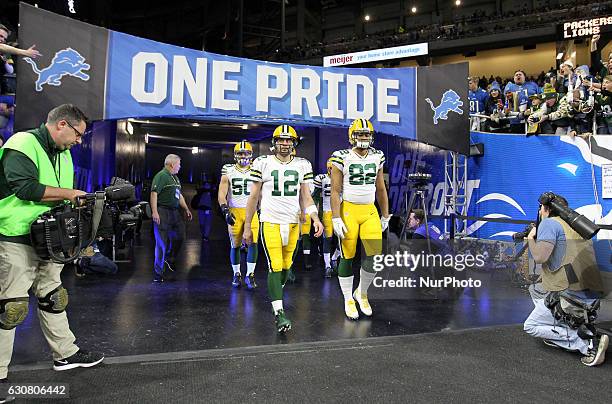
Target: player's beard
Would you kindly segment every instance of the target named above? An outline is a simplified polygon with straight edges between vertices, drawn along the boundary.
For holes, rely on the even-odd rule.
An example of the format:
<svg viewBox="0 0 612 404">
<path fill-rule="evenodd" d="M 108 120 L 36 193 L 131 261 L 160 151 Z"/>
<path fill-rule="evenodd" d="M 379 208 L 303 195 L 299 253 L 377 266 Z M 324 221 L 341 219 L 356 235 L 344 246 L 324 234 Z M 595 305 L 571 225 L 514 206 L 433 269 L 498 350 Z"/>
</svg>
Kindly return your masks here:
<svg viewBox="0 0 612 404">
<path fill-rule="evenodd" d="M 276 153 L 283 157 L 286 157 L 290 155 L 294 148 L 294 146 L 288 145 L 277 145 L 275 146 L 276 150 Z"/>
</svg>

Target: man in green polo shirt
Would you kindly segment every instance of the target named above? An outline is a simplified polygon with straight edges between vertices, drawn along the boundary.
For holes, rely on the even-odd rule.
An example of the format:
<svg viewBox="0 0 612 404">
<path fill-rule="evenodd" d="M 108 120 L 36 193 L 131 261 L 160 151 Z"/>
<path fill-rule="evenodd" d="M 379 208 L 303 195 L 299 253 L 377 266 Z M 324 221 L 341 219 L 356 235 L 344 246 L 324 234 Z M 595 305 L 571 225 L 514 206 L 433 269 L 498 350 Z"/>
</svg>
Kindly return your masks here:
<svg viewBox="0 0 612 404">
<path fill-rule="evenodd" d="M 68 300 L 67 290 L 62 286 L 60 275 L 63 265 L 40 259 L 31 245 L 30 236 L 30 225 L 40 214 L 49 210 L 55 205 L 66 200 L 73 201 L 85 192 L 73 189 L 74 172 L 70 150 L 73 145 L 81 143 L 87 117 L 77 107 L 65 103 L 50 111 L 46 122 L 36 129 L 13 134 L 0 150 L 0 382 L 7 378 L 8 366 L 11 359 L 16 326 L 24 321 L 28 313 L 28 291 L 30 287 L 38 300 L 38 315 L 42 331 L 53 352 L 54 370 L 64 370 L 80 367 L 91 367 L 104 360 L 101 354 L 79 349 L 75 344 L 75 337 L 70 329 L 65 310 Z"/>
<path fill-rule="evenodd" d="M 192 220 L 192 215 L 181 192 L 181 184 L 177 175 L 180 169 L 180 157 L 174 154 L 170 154 L 165 157 L 164 168 L 155 175 L 152 182 L 150 198 L 156 243 L 155 251 L 154 276 L 153 282 L 162 282 L 171 275 L 165 269 L 174 272 L 174 263 L 185 236 L 185 224 L 180 214 L 179 208 L 183 209 L 188 220 Z"/>
</svg>

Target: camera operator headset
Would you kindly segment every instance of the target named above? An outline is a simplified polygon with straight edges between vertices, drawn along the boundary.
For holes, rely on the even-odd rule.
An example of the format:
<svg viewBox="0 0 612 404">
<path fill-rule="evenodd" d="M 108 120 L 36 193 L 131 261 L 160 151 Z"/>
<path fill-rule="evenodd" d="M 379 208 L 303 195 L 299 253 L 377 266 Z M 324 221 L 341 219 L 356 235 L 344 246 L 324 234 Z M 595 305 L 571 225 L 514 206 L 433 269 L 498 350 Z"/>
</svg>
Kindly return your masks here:
<svg viewBox="0 0 612 404">
<path fill-rule="evenodd" d="M 49 112 L 46 123 L 35 129 L 14 134 L 0 150 L 0 379 L 6 378 L 11 356 L 16 327 L 25 320 L 28 313 L 28 289 L 32 289 L 38 300 L 38 315 L 42 331 L 53 352 L 55 371 L 82 366 L 92 366 L 102 361 L 102 355 L 80 350 L 75 344 L 75 337 L 70 329 L 65 311 L 68 301 L 67 290 L 62 286 L 60 275 L 63 265 L 39 258 L 31 243 L 31 225 L 39 215 L 52 209 L 55 204 L 67 200 L 74 201 L 85 192 L 73 189 L 74 172 L 70 150 L 73 145 L 81 143 L 87 119 L 81 110 L 69 103 L 57 107 Z"/>
<path fill-rule="evenodd" d="M 595 366 L 603 363 L 609 339 L 607 335 L 598 336 L 594 324 L 599 306 L 599 299 L 604 292 L 601 275 L 595 259 L 595 255 L 591 239 L 599 230 L 598 226 L 583 216 L 570 209 L 565 198 L 550 192 L 544 192 L 539 199 L 540 207 L 537 227 L 531 229 L 527 237 L 530 252 L 536 263 L 542 264 L 541 286 L 548 293 L 544 299 L 534 299 L 535 308 L 524 323 L 524 331 L 535 337 L 543 338 L 546 345 L 558 347 L 571 351 L 579 351 L 583 356 L 580 361 L 587 366 Z"/>
</svg>

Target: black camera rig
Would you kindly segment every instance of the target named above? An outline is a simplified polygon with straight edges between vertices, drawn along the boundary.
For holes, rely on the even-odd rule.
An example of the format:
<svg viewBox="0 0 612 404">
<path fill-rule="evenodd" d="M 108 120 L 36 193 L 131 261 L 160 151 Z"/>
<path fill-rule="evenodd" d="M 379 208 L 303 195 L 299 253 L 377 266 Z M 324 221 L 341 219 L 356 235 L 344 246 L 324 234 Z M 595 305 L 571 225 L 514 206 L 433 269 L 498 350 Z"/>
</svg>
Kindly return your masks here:
<svg viewBox="0 0 612 404">
<path fill-rule="evenodd" d="M 147 202 L 135 202 L 135 187 L 128 181 L 118 178 L 113 178 L 110 186 L 101 191 L 77 197 L 76 207 L 69 203 L 64 203 L 39 216 L 31 225 L 31 236 L 32 244 L 41 259 L 49 259 L 59 263 L 69 263 L 78 258 L 83 250 L 93 243 L 97 237 L 109 238 L 127 228 L 133 227 L 142 219 L 151 217 L 150 207 Z"/>
</svg>

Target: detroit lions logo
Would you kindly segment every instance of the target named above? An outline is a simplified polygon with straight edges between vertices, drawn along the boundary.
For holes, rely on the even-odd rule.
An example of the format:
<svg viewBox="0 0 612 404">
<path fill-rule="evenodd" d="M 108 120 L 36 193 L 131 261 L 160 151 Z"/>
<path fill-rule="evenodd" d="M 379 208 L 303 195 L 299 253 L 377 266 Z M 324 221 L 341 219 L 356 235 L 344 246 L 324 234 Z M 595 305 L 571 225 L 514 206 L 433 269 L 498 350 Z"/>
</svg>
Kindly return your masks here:
<svg viewBox="0 0 612 404">
<path fill-rule="evenodd" d="M 79 78 L 84 81 L 88 81 L 90 76 L 83 72 L 90 69 L 90 65 L 85 62 L 85 58 L 72 48 L 66 48 L 57 52 L 53 58 L 51 64 L 47 67 L 40 70 L 34 61 L 30 58 L 23 59 L 32 66 L 34 73 L 38 75 L 36 83 L 36 91 L 41 92 L 44 84 L 55 86 L 60 86 L 62 77 L 67 75 Z"/>
<path fill-rule="evenodd" d="M 450 89 L 444 92 L 440 105 L 436 107 L 429 98 L 424 99 L 430 104 L 431 109 L 434 111 L 433 121 L 436 126 L 439 119 L 446 120 L 448 119 L 448 113 L 452 111 L 458 114 L 463 115 L 463 110 L 459 107 L 463 107 L 463 101 L 461 101 L 460 97 L 454 90 Z"/>
</svg>

